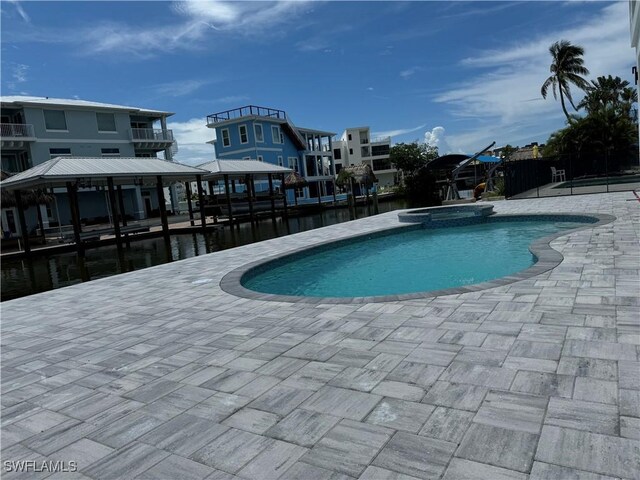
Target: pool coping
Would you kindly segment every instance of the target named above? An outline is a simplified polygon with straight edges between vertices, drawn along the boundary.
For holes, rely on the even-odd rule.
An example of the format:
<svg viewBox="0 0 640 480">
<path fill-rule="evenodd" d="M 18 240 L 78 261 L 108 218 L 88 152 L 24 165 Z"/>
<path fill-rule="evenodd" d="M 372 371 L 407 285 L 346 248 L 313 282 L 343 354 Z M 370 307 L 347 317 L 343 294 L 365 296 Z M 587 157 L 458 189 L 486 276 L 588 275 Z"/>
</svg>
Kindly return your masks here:
<svg viewBox="0 0 640 480">
<path fill-rule="evenodd" d="M 265 258 L 247 263 L 225 274 L 220 281 L 220 288 L 227 293 L 243 298 L 265 301 L 313 304 L 356 304 L 389 302 L 431 298 L 448 295 L 455 295 L 480 291 L 507 285 L 536 276 L 549 271 L 556 267 L 563 261 L 564 257 L 561 253 L 550 246 L 551 242 L 563 236 L 569 235 L 583 230 L 597 228 L 615 221 L 617 217 L 608 214 L 586 213 L 534 213 L 530 214 L 510 214 L 494 215 L 490 218 L 520 218 L 524 216 L 537 217 L 551 216 L 558 217 L 592 217 L 598 221 L 568 230 L 561 231 L 536 240 L 529 246 L 529 250 L 537 259 L 536 263 L 525 270 L 490 281 L 458 287 L 414 293 L 361 297 L 329 297 L 297 296 L 263 293 L 247 289 L 240 283 L 243 275 L 252 269 L 260 265 L 315 248 L 364 236 L 398 229 L 411 228 L 407 223 L 398 222 L 399 225 L 389 226 L 332 240 L 324 241 L 279 253 Z"/>
</svg>

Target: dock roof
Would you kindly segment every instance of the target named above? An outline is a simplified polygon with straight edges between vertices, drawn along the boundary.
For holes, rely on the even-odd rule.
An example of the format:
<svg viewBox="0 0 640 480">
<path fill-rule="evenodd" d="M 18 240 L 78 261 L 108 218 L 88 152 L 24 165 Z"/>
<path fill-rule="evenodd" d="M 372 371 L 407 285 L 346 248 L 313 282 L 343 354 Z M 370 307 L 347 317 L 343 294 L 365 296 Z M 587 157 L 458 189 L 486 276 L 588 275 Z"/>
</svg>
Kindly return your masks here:
<svg viewBox="0 0 640 480">
<path fill-rule="evenodd" d="M 209 171 L 194 167 L 153 157 L 149 158 L 139 157 L 62 157 L 55 158 L 12 176 L 0 182 L 0 188 L 10 190 L 47 186 L 63 186 L 68 182 L 76 182 L 93 186 L 105 184 L 108 177 L 113 177 L 114 183 L 122 185 L 138 183 L 146 178 L 161 176 L 167 181 L 192 180 L 197 175 L 206 175 Z"/>
<path fill-rule="evenodd" d="M 207 177 L 219 176 L 226 175 L 235 176 L 251 174 L 255 175 L 260 174 L 266 175 L 269 174 L 277 174 L 290 173 L 292 169 L 268 163 L 255 160 L 223 160 L 217 159 L 197 166 L 200 169 L 206 170 L 208 173 Z"/>
</svg>

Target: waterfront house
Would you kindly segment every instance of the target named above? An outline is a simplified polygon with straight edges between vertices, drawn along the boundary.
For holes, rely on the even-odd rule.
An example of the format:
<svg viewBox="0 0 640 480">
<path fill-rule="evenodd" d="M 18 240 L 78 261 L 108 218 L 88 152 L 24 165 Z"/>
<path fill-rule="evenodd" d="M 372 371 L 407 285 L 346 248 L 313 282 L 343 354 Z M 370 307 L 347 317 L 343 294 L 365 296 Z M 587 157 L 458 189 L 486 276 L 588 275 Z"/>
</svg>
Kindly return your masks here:
<svg viewBox="0 0 640 480">
<path fill-rule="evenodd" d="M 338 139 L 333 140 L 333 154 L 336 167 L 336 175 L 341 168 L 363 164 L 368 165 L 373 171 L 380 187 L 392 186 L 398 183 L 398 172 L 391 163 L 389 157 L 391 140 L 390 136 L 371 138 L 370 127 L 361 127 L 347 128 Z"/>
<path fill-rule="evenodd" d="M 0 138 L 2 151 L 1 160 L 2 171 L 11 174 L 18 173 L 57 157 L 65 156 L 106 158 L 111 157 L 157 157 L 161 151 L 165 159 L 172 160 L 177 147 L 172 131 L 167 128 L 167 119 L 173 113 L 149 109 L 71 99 L 23 96 L 2 96 L 0 100 L 1 113 Z M 146 218 L 157 213 L 158 207 L 155 187 L 142 185 L 123 186 L 123 192 L 126 215 L 136 219 Z M 86 222 L 108 220 L 109 216 L 105 190 L 85 184 L 78 192 L 81 218 Z M 53 190 L 55 201 L 48 205 L 39 205 L 45 226 L 71 223 L 66 190 L 57 188 Z M 20 233 L 15 208 L 2 208 L 2 232 Z M 37 224 L 35 207 L 27 211 L 27 226 L 31 231 Z M 177 197 L 172 193 L 172 202 Z"/>
<path fill-rule="evenodd" d="M 314 201 L 330 202 L 334 201 L 335 181 L 335 168 L 332 150 L 332 138 L 336 133 L 295 126 L 284 111 L 276 109 L 251 105 L 208 115 L 207 126 L 214 129 L 216 133 L 215 147 L 216 157 L 221 160 L 257 160 L 292 169 L 301 175 L 307 182 L 307 186 L 289 191 L 287 200 L 293 203 L 294 199 L 301 203 Z M 255 183 L 258 191 L 266 190 L 268 186 L 264 183 Z"/>
</svg>

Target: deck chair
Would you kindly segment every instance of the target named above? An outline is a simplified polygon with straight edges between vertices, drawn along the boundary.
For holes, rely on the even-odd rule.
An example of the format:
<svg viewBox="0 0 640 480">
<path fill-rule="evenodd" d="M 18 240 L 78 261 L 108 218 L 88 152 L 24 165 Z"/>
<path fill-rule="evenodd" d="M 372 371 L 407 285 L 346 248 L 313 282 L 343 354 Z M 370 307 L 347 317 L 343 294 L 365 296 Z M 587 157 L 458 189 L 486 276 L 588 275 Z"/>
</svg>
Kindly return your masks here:
<svg viewBox="0 0 640 480">
<path fill-rule="evenodd" d="M 558 170 L 554 167 L 550 167 L 551 169 L 552 178 L 551 182 L 553 183 L 558 182 L 562 182 L 566 181 L 566 178 L 565 169 Z"/>
</svg>

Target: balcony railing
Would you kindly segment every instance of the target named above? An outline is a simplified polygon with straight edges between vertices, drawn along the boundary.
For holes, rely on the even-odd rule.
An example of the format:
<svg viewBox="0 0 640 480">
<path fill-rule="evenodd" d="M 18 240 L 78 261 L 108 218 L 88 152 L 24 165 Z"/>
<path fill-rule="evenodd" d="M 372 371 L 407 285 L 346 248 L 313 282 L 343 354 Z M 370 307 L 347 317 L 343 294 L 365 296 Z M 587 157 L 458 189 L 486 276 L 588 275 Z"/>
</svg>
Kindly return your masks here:
<svg viewBox="0 0 640 480">
<path fill-rule="evenodd" d="M 150 142 L 173 142 L 174 140 L 173 134 L 172 130 L 152 129 L 136 128 L 132 128 L 131 137 L 133 141 Z"/>
<path fill-rule="evenodd" d="M 35 136 L 33 125 L 29 124 L 10 124 L 2 123 L 0 126 L 0 137 L 5 138 L 21 138 L 28 137 L 34 138 Z"/>
<path fill-rule="evenodd" d="M 207 116 L 207 125 L 211 125 L 217 123 L 248 116 L 257 116 L 275 118 L 285 120 L 287 117 L 285 111 L 252 105 L 242 107 L 212 114 Z"/>
<path fill-rule="evenodd" d="M 370 143 L 372 144 L 377 143 L 390 143 L 391 139 L 391 137 L 389 136 L 381 136 L 383 137 L 379 137 L 371 139 Z"/>
</svg>

